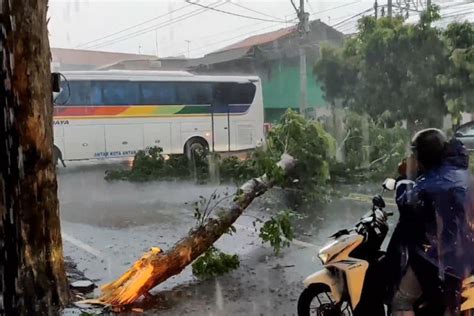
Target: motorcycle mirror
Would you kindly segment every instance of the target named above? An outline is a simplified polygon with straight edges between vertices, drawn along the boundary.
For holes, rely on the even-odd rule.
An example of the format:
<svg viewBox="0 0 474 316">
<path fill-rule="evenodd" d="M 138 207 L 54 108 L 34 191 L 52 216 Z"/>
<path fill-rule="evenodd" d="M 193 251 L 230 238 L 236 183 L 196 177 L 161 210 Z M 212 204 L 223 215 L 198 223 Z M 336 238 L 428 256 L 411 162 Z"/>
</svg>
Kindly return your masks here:
<svg viewBox="0 0 474 316">
<path fill-rule="evenodd" d="M 382 209 L 386 206 L 383 197 L 381 195 L 377 195 L 375 196 L 374 196 L 372 201 L 374 208 L 382 208 Z"/>
<path fill-rule="evenodd" d="M 382 186 L 385 190 L 391 191 L 395 190 L 396 186 L 396 180 L 391 178 L 387 178 L 384 182 Z"/>
</svg>

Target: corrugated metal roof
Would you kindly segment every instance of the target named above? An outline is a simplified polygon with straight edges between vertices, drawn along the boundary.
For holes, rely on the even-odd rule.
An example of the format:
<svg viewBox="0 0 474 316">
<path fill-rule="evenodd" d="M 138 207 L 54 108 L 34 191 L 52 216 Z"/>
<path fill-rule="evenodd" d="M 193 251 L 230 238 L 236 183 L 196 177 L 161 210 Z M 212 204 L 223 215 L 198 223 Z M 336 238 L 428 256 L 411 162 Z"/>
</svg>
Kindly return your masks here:
<svg viewBox="0 0 474 316">
<path fill-rule="evenodd" d="M 84 65 L 103 66 L 108 65 L 122 61 L 127 60 L 151 60 L 158 58 L 155 56 L 149 55 L 129 54 L 125 53 L 107 52 L 75 49 L 55 48 L 51 48 L 53 63 L 57 63 L 71 65 Z"/>
<path fill-rule="evenodd" d="M 233 44 L 229 46 L 223 48 L 215 52 L 221 52 L 235 49 L 240 48 L 249 48 L 253 46 L 269 43 L 294 33 L 297 31 L 297 25 L 289 27 L 270 32 L 261 34 L 249 37 L 239 42 Z"/>
<path fill-rule="evenodd" d="M 194 59 L 189 59 L 187 67 L 193 67 L 201 65 L 215 64 L 229 61 L 239 59 L 247 55 L 251 47 L 245 47 L 241 48 L 230 49 L 225 51 L 219 51 L 203 56 L 205 57 Z"/>
</svg>

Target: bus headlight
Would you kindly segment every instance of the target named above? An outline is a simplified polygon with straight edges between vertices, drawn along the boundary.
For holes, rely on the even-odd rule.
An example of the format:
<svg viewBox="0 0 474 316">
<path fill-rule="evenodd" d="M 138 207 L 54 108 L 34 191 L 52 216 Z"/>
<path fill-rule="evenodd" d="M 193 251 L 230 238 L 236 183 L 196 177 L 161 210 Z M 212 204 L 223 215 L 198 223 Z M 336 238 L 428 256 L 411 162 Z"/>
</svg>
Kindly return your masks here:
<svg viewBox="0 0 474 316">
<path fill-rule="evenodd" d="M 322 252 L 318 253 L 318 256 L 322 263 L 322 264 L 326 264 L 327 261 L 329 256 L 327 253 L 320 253 Z"/>
</svg>

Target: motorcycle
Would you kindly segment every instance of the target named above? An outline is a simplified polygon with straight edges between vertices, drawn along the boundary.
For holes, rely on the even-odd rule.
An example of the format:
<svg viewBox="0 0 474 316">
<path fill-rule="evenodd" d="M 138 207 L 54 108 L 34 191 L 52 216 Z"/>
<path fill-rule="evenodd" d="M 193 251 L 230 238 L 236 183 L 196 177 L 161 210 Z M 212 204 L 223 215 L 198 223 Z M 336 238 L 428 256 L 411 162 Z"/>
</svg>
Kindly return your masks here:
<svg viewBox="0 0 474 316">
<path fill-rule="evenodd" d="M 382 196 L 383 192 L 395 190 L 396 180 L 388 178 L 383 182 L 381 194 L 375 195 L 372 200 L 372 208 L 356 224 L 354 228 L 341 230 L 331 236 L 331 241 L 318 251 L 318 257 L 323 265 L 323 269 L 309 276 L 303 281 L 305 288 L 299 298 L 297 307 L 299 316 L 315 315 L 320 316 L 331 316 L 354 315 L 367 316 L 386 315 L 384 303 L 385 295 L 385 285 L 384 280 L 390 271 L 386 271 L 385 252 L 380 249 L 389 229 L 388 218 L 394 214 L 384 210 L 386 205 Z M 473 315 L 474 307 L 474 275 L 464 280 L 462 292 L 463 301 L 461 309 L 467 315 Z M 429 312 L 423 313 L 423 309 L 428 305 L 427 301 L 420 300 L 417 315 L 430 314 Z"/>
</svg>

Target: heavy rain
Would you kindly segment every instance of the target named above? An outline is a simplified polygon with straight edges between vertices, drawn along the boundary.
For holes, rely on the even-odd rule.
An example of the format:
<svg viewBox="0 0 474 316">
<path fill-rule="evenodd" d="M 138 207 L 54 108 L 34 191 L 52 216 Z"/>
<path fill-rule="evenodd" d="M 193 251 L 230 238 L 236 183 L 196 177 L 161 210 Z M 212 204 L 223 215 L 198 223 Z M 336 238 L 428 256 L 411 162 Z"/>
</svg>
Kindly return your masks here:
<svg viewBox="0 0 474 316">
<path fill-rule="evenodd" d="M 373 316 L 474 315 L 474 188 L 472 181 L 474 138 L 474 0 L 82 0 L 0 1 L 0 45 L 2 110 L 0 116 L 0 315 L 264 315 Z"/>
</svg>

